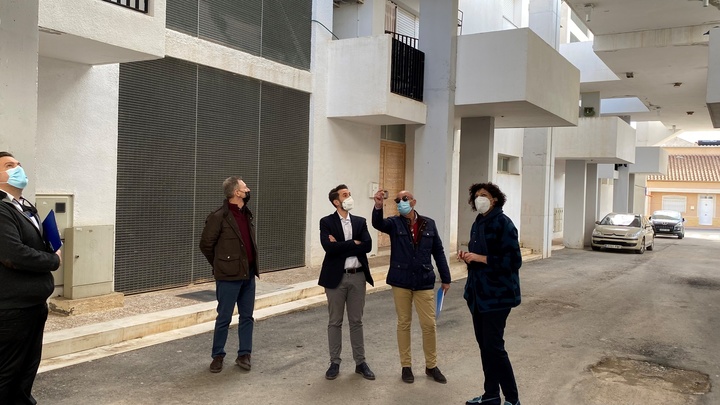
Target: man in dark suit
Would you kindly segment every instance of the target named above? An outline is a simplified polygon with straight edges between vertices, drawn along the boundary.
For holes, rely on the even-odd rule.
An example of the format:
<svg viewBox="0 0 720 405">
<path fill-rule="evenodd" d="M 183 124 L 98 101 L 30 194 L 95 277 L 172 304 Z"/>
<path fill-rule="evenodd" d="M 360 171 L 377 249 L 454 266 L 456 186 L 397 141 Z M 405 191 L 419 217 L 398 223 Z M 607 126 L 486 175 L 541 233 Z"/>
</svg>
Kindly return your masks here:
<svg viewBox="0 0 720 405">
<path fill-rule="evenodd" d="M 55 254 L 42 237 L 42 226 L 35 207 L 21 195 L 29 180 L 19 162 L 9 152 L 0 152 L 0 287 L 0 361 L 0 404 L 15 405 L 28 405 L 37 403 L 31 394 L 32 388 L 41 359 L 43 332 L 48 313 L 46 301 L 54 289 L 54 280 L 51 272 L 57 269 L 61 262 L 60 250 Z"/>
<path fill-rule="evenodd" d="M 365 303 L 366 283 L 374 284 L 370 271 L 366 254 L 371 250 L 372 243 L 365 219 L 357 216 L 351 216 L 349 212 L 353 206 L 353 200 L 350 192 L 346 185 L 342 184 L 330 190 L 329 199 L 337 211 L 321 219 L 320 224 L 321 243 L 326 253 L 322 266 L 318 284 L 324 287 L 327 298 L 329 318 L 328 329 L 328 338 L 330 358 L 330 364 L 325 377 L 330 380 L 337 378 L 341 361 L 343 312 L 347 306 L 351 345 L 356 366 L 355 372 L 362 375 L 365 379 L 374 380 L 375 376 L 365 361 L 364 343 L 362 317 Z"/>
</svg>

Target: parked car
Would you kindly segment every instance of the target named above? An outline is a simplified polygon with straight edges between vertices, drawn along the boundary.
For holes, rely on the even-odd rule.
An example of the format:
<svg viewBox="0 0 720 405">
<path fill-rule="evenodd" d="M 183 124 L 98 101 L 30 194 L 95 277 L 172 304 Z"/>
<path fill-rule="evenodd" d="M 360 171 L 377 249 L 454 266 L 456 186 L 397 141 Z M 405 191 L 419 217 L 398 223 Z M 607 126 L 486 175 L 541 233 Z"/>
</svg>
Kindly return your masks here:
<svg viewBox="0 0 720 405">
<path fill-rule="evenodd" d="M 649 218 L 654 230 L 655 234 L 664 234 L 675 235 L 681 240 L 684 236 L 684 224 L 685 220 L 682 216 L 680 212 L 669 210 L 661 210 L 653 212 L 651 218 Z"/>
<path fill-rule="evenodd" d="M 608 249 L 633 250 L 639 254 L 643 254 L 646 250 L 653 250 L 654 244 L 654 233 L 652 225 L 649 220 L 639 214 L 627 213 L 610 213 L 604 217 L 601 221 L 597 221 L 592 234 L 592 239 L 591 246 L 593 250 Z"/>
</svg>

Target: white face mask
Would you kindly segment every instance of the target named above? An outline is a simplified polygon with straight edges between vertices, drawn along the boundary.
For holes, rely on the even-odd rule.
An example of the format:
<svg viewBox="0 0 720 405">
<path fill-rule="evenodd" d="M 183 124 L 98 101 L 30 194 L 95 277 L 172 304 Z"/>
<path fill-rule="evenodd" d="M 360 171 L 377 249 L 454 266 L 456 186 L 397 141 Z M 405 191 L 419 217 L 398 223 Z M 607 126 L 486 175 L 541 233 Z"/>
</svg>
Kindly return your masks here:
<svg viewBox="0 0 720 405">
<path fill-rule="evenodd" d="M 478 211 L 483 214 L 490 210 L 491 205 L 491 201 L 486 197 L 482 196 L 478 196 L 475 200 L 475 206 L 477 210 Z"/>
<path fill-rule="evenodd" d="M 349 197 L 343 201 L 341 205 L 343 210 L 348 211 L 352 210 L 352 209 L 354 205 L 354 201 L 351 195 L 350 197 Z"/>
</svg>

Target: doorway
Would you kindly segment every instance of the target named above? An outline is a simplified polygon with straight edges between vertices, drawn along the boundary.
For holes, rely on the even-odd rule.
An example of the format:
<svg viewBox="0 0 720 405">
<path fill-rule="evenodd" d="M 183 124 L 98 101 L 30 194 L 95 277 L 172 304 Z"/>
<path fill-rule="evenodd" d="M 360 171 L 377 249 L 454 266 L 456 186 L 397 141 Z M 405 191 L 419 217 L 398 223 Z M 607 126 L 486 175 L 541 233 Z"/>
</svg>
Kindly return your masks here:
<svg viewBox="0 0 720 405">
<path fill-rule="evenodd" d="M 380 147 L 380 174 L 379 178 L 380 182 L 380 188 L 388 191 L 388 199 L 384 200 L 383 211 L 385 217 L 393 216 L 398 214 L 397 207 L 393 200 L 397 194 L 405 188 L 405 167 L 406 145 L 403 143 L 381 140 Z M 390 246 L 389 236 L 384 233 L 379 233 L 378 240 L 378 248 Z"/>
<path fill-rule="evenodd" d="M 704 196 L 700 196 L 698 206 L 699 225 L 704 225 L 711 226 L 713 222 L 714 210 L 714 197 L 711 195 Z"/>
</svg>

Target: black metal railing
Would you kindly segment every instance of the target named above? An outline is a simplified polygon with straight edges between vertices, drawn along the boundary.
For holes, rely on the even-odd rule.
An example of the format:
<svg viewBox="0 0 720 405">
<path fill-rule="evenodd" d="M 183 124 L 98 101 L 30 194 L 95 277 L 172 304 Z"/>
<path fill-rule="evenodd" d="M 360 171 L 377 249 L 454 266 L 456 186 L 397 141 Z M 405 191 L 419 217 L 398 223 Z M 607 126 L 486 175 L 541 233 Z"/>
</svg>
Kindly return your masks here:
<svg viewBox="0 0 720 405">
<path fill-rule="evenodd" d="M 408 36 L 390 32 L 386 32 L 393 35 L 392 43 L 391 68 L 391 92 L 400 95 L 419 101 L 423 101 L 424 73 L 424 62 L 425 56 L 423 52 L 417 49 L 418 39 Z"/>
<path fill-rule="evenodd" d="M 148 6 L 149 0 L 102 0 L 104 1 L 144 13 L 148 13 Z"/>
</svg>

